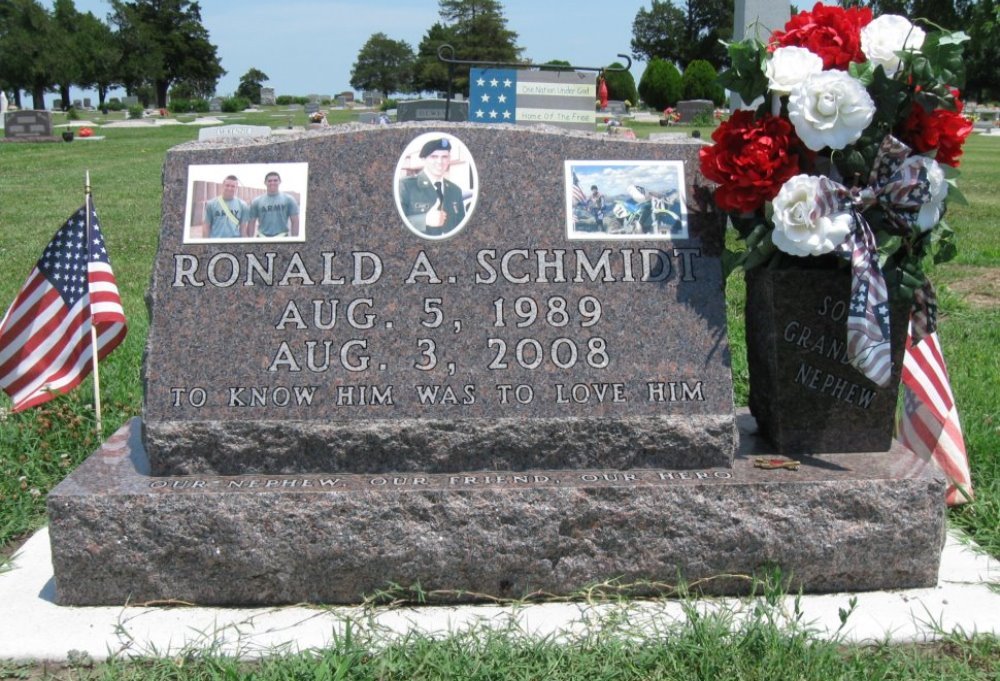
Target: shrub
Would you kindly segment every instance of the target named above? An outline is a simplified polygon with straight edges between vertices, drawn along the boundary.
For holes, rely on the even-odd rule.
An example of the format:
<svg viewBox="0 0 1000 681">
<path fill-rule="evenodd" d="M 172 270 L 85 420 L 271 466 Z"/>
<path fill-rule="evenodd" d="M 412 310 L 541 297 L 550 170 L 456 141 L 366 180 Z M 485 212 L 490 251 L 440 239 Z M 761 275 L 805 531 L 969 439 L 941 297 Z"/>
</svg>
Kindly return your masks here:
<svg viewBox="0 0 1000 681">
<path fill-rule="evenodd" d="M 287 106 L 295 103 L 295 97 L 288 95 L 280 95 L 275 98 L 276 105 Z"/>
<path fill-rule="evenodd" d="M 112 98 L 106 103 L 106 107 L 111 111 L 121 111 L 125 109 L 125 106 L 123 102 L 117 98 Z"/>
<path fill-rule="evenodd" d="M 234 113 L 242 111 L 249 108 L 250 104 L 249 100 L 243 97 L 236 96 L 223 99 L 221 103 L 221 112 Z"/>
<path fill-rule="evenodd" d="M 144 112 L 144 107 L 140 104 L 135 104 L 128 107 L 128 118 L 133 119 L 139 119 L 143 118 Z"/>
<path fill-rule="evenodd" d="M 198 113 L 206 113 L 210 111 L 210 102 L 205 99 L 194 99 L 190 101 L 192 111 Z"/>
<path fill-rule="evenodd" d="M 380 106 L 380 111 L 386 111 L 397 108 L 397 99 L 385 99 Z"/>
<path fill-rule="evenodd" d="M 682 78 L 680 73 L 673 63 L 655 57 L 649 63 L 640 81 L 639 92 L 647 104 L 655 110 L 661 110 L 670 106 L 675 106 L 682 96 Z"/>
<path fill-rule="evenodd" d="M 186 113 L 192 111 L 192 104 L 190 99 L 177 97 L 179 98 L 171 98 L 169 104 L 172 111 L 180 113 Z"/>
<path fill-rule="evenodd" d="M 604 75 L 608 91 L 608 97 L 612 100 L 628 100 L 634 102 L 638 100 L 638 94 L 632 74 L 628 71 L 605 71 Z M 623 68 L 622 64 L 614 62 L 607 68 Z"/>
<path fill-rule="evenodd" d="M 78 111 L 75 107 L 71 106 L 66 111 L 67 116 L 67 120 L 71 121 L 80 120 L 80 115 Z"/>
<path fill-rule="evenodd" d="M 717 73 L 714 67 L 708 61 L 699 59 L 691 61 L 685 69 L 682 77 L 683 93 L 684 99 L 705 99 L 713 101 L 717 106 L 723 104 L 725 97 L 725 93 L 722 87 L 717 83 Z"/>
</svg>

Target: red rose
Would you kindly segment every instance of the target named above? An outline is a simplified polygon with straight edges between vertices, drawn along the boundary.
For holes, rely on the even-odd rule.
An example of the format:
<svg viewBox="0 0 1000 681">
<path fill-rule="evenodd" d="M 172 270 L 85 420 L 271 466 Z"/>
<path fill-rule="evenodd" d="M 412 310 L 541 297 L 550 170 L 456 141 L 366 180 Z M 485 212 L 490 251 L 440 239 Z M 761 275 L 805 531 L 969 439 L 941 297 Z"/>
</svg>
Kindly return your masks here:
<svg viewBox="0 0 1000 681">
<path fill-rule="evenodd" d="M 813 155 L 796 136 L 790 121 L 767 114 L 755 121 L 753 112 L 746 110 L 736 110 L 728 120 L 720 124 L 712 135 L 715 145 L 700 149 L 699 158 L 702 174 L 719 184 L 715 194 L 716 203 L 722 210 L 734 212 L 754 212 L 775 196 L 786 181 L 800 172 L 803 163 L 812 165 Z"/>
<path fill-rule="evenodd" d="M 823 58 L 824 70 L 836 69 L 847 70 L 851 62 L 865 62 L 866 58 L 861 50 L 860 37 L 860 30 L 873 20 L 871 8 L 860 8 L 854 7 L 846 9 L 836 6 L 828 6 L 818 2 L 811 12 L 799 12 L 786 23 L 785 30 L 772 32 L 771 41 L 779 47 L 794 46 L 806 48 Z"/>
<path fill-rule="evenodd" d="M 92 129 L 88 127 L 83 127 L 78 131 L 79 137 L 89 137 L 93 135 Z"/>
<path fill-rule="evenodd" d="M 962 148 L 966 139 L 973 129 L 973 124 L 961 114 L 963 107 L 961 100 L 955 97 L 956 111 L 937 109 L 929 113 L 921 106 L 915 103 L 907 120 L 903 122 L 900 134 L 901 139 L 919 153 L 925 153 L 937 149 L 935 159 L 940 163 L 955 167 L 959 165 L 959 158 L 963 152 Z"/>
</svg>

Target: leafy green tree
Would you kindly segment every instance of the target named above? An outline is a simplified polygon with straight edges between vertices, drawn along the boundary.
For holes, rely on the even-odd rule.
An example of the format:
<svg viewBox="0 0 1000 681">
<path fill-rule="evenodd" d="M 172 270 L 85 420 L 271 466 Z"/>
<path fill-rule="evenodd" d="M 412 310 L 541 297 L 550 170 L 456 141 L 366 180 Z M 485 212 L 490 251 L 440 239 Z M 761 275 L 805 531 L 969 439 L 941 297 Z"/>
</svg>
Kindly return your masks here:
<svg viewBox="0 0 1000 681">
<path fill-rule="evenodd" d="M 980 102 L 1000 100 L 1000 4 L 992 0 L 980 0 L 963 9 L 966 16 L 960 25 L 966 26 L 971 39 L 965 44 L 966 88 L 965 98 Z"/>
<path fill-rule="evenodd" d="M 71 102 L 70 87 L 74 84 L 79 85 L 83 79 L 83 67 L 86 47 L 78 36 L 80 25 L 80 15 L 73 0 L 54 0 L 52 16 L 54 30 L 50 38 L 52 42 L 47 46 L 57 60 L 54 76 L 59 92 L 63 108 L 68 108 Z"/>
<path fill-rule="evenodd" d="M 539 65 L 539 69 L 543 71 L 562 71 L 572 68 L 570 62 L 565 60 L 551 60 Z"/>
<path fill-rule="evenodd" d="M 81 50 L 82 65 L 79 86 L 95 88 L 98 94 L 98 108 L 104 108 L 109 90 L 120 82 L 118 66 L 121 60 L 121 51 L 110 26 L 99 19 L 90 11 L 78 16 L 79 28 L 77 36 Z"/>
<path fill-rule="evenodd" d="M 682 96 L 682 75 L 673 63 L 662 59 L 653 58 L 647 65 L 639 84 L 638 91 L 646 104 L 656 110 L 660 110 L 670 106 L 675 106 Z"/>
<path fill-rule="evenodd" d="M 633 36 L 631 44 L 633 57 L 645 60 L 658 58 L 680 63 L 686 63 L 695 59 L 705 59 L 718 68 L 727 63 L 728 55 L 720 40 L 730 40 L 733 34 L 734 12 L 734 0 L 690 0 L 684 3 L 684 9 L 679 8 L 670 0 L 652 0 L 650 9 L 640 8 L 633 22 Z"/>
<path fill-rule="evenodd" d="M 258 69 L 251 67 L 241 78 L 236 92 L 236 96 L 244 98 L 255 104 L 260 104 L 261 98 L 261 90 L 264 82 L 270 79 L 266 74 Z"/>
<path fill-rule="evenodd" d="M 189 80 L 203 84 L 211 83 L 213 88 L 226 72 L 222 67 L 216 48 L 210 41 L 208 31 L 202 23 L 199 4 L 190 0 L 111 0 L 112 10 L 111 21 L 117 27 L 123 50 L 124 83 L 130 91 L 139 89 L 145 82 L 153 86 L 157 107 L 166 108 L 167 93 L 171 84 L 179 80 Z"/>
<path fill-rule="evenodd" d="M 685 99 L 710 99 L 717 105 L 721 105 L 725 98 L 725 92 L 717 82 L 717 73 L 714 67 L 706 60 L 700 60 L 696 59 L 689 63 L 682 76 L 682 83 L 683 95 Z"/>
<path fill-rule="evenodd" d="M 609 99 L 622 101 L 627 100 L 634 104 L 638 102 L 638 94 L 635 83 L 634 78 L 630 72 L 626 70 L 607 70 L 603 72 L 608 90 Z M 625 66 L 618 62 L 615 62 L 606 67 L 608 69 L 623 69 Z"/>
<path fill-rule="evenodd" d="M 34 109 L 45 109 L 44 93 L 56 84 L 56 75 L 60 57 L 49 48 L 55 41 L 56 30 L 50 13 L 36 0 L 5 0 L 0 3 L 0 85 L 15 91 L 15 103 L 20 106 L 20 90 L 26 90 L 32 94 Z"/>
<path fill-rule="evenodd" d="M 416 57 L 411 46 L 405 41 L 391 39 L 385 33 L 377 32 L 370 37 L 361 49 L 351 71 L 350 85 L 357 90 L 379 90 L 386 99 L 393 92 L 412 92 Z"/>
<path fill-rule="evenodd" d="M 450 27 L 438 22 L 430 27 L 418 46 L 416 61 L 414 68 L 414 89 L 419 92 L 424 91 L 444 91 L 448 89 L 448 66 L 438 59 L 438 50 L 441 45 L 447 44 L 454 47 L 457 41 L 456 31 L 454 27 Z"/>
<path fill-rule="evenodd" d="M 503 14 L 502 5 L 496 0 L 439 0 L 439 14 L 443 23 L 437 23 L 428 30 L 418 49 L 415 84 L 417 91 L 444 90 L 448 88 L 448 67 L 438 61 L 437 48 L 446 42 L 454 47 L 454 58 L 461 60 L 501 63 L 517 62 L 523 50 L 516 45 L 517 34 L 507 28 L 507 21 Z M 467 94 L 469 66 L 457 66 L 454 70 L 453 88 Z"/>
<path fill-rule="evenodd" d="M 651 9 L 640 8 L 633 22 L 633 36 L 631 41 L 632 57 L 649 62 L 653 59 L 659 59 L 676 62 L 681 61 L 685 50 L 684 46 L 685 14 L 669 0 L 652 0 Z"/>
</svg>

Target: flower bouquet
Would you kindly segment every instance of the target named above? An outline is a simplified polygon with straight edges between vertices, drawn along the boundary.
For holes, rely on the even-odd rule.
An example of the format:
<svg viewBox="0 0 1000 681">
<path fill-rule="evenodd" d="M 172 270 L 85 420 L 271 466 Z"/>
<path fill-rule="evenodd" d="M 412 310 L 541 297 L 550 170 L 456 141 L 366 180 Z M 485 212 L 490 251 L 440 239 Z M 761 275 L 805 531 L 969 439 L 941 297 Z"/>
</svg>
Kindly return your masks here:
<svg viewBox="0 0 1000 681">
<path fill-rule="evenodd" d="M 746 250 L 725 253 L 726 272 L 741 266 L 751 279 L 754 272 L 805 271 L 797 286 L 816 286 L 823 270 L 838 272 L 850 287 L 837 295 L 847 318 L 844 363 L 850 363 L 877 387 L 886 388 L 898 381 L 900 350 L 890 339 L 890 302 L 898 312 L 891 325 L 905 327 L 911 311 L 915 342 L 934 330 L 936 300 L 923 268 L 928 259 L 943 262 L 954 256 L 953 234 L 943 219 L 947 201 L 961 200 L 955 184 L 963 144 L 973 125 L 963 117 L 959 88 L 963 81 L 962 45 L 967 35 L 938 29 L 925 31 L 900 15 L 874 16 L 869 8 L 826 6 L 818 2 L 812 10 L 798 13 L 765 44 L 753 38 L 728 45 L 733 67 L 719 76 L 722 84 L 748 102 L 761 101 L 756 110 L 736 110 L 712 135 L 715 144 L 700 151 L 702 174 L 716 182 L 715 203 L 728 214 Z M 748 289 L 748 336 L 752 323 Z M 751 374 L 751 409 L 754 388 Z"/>
</svg>

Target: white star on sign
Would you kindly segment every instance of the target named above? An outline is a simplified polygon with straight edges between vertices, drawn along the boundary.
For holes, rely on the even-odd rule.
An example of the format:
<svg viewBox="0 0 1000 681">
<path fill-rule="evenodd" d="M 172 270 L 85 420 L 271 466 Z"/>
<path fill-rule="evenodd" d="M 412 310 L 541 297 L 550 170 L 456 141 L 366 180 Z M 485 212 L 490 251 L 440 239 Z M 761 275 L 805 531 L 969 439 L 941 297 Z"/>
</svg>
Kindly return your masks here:
<svg viewBox="0 0 1000 681">
<path fill-rule="evenodd" d="M 477 85 L 481 87 L 485 85 L 485 81 L 484 79 L 480 77 L 477 81 Z"/>
<path fill-rule="evenodd" d="M 483 94 L 481 98 L 482 102 L 489 102 L 490 100 L 490 96 L 487 94 Z"/>
<path fill-rule="evenodd" d="M 512 86 L 512 81 L 508 78 L 503 81 L 504 87 L 508 88 Z"/>
<path fill-rule="evenodd" d="M 511 114 L 509 110 L 505 110 L 503 113 L 503 118 L 508 120 L 511 118 Z"/>
<path fill-rule="evenodd" d="M 501 95 L 498 96 L 498 101 L 501 103 L 505 103 L 507 98 L 506 97 L 506 96 L 501 94 Z"/>
<path fill-rule="evenodd" d="M 491 110 L 490 113 L 490 118 L 492 119 L 496 119 L 498 114 L 497 111 L 493 110 Z"/>
<path fill-rule="evenodd" d="M 476 117 L 479 118 L 483 118 L 484 116 L 484 111 L 481 109 L 476 111 Z"/>
<path fill-rule="evenodd" d="M 491 87 L 495 87 L 494 88 L 498 87 L 499 83 L 499 82 L 496 78 L 492 78 L 490 82 Z"/>
</svg>

